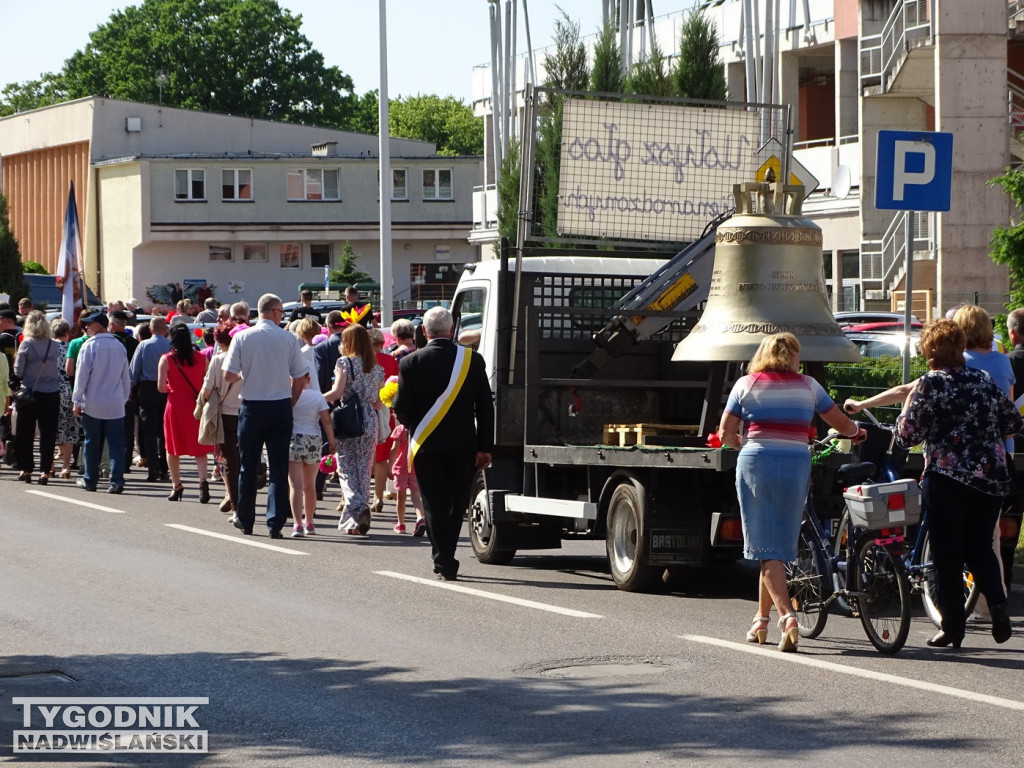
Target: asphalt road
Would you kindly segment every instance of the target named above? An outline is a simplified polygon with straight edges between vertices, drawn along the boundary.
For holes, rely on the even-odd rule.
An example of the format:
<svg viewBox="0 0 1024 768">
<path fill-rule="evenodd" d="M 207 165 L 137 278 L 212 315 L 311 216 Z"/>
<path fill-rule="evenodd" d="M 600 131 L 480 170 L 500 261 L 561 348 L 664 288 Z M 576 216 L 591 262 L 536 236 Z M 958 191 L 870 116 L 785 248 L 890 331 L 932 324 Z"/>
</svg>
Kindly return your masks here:
<svg viewBox="0 0 1024 768">
<path fill-rule="evenodd" d="M 917 605 L 909 645 L 896 658 L 877 655 L 856 620 L 832 616 L 821 639 L 802 642 L 796 655 L 746 645 L 742 637 L 755 610 L 756 572 L 744 563 L 688 571 L 673 590 L 653 595 L 623 594 L 610 582 L 600 542 L 574 542 L 561 551 L 521 555 L 505 568 L 477 564 L 463 541 L 461 579 L 454 585 L 433 580 L 427 541 L 391 533 L 392 504 L 365 541 L 338 535 L 333 514 L 322 514 L 316 537 L 270 542 L 264 530 L 243 539 L 214 505 L 198 505 L 193 481 L 183 503 L 164 501 L 168 488 L 151 488 L 131 475 L 124 495 L 89 494 L 59 480 L 44 488 L 15 482 L 12 470 L 0 472 L 0 504 L 5 524 L 0 573 L 5 594 L 0 625 L 0 759 L 11 759 L 11 730 L 22 723 L 13 696 L 118 697 L 209 697 L 197 716 L 209 735 L 209 755 L 124 755 L 105 758 L 16 756 L 32 765 L 433 766 L 714 766 L 785 765 L 876 766 L 1017 765 L 1024 690 L 1024 625 L 1006 645 L 996 646 L 983 626 L 973 630 L 960 653 L 924 647 L 933 629 Z M 1023 593 L 1013 592 L 1010 612 L 1024 615 Z M 335 488 L 321 508 L 334 510 Z"/>
</svg>

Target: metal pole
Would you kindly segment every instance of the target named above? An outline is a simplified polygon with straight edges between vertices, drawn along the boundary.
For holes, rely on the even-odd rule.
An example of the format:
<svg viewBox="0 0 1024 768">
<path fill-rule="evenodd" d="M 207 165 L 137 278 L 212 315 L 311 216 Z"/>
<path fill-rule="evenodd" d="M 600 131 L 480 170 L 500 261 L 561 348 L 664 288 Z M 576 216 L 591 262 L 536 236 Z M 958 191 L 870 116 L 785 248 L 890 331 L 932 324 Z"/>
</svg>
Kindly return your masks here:
<svg viewBox="0 0 1024 768">
<path fill-rule="evenodd" d="M 379 107 L 379 155 L 380 243 L 380 300 L 381 324 L 387 328 L 392 324 L 394 293 L 393 289 L 391 233 L 391 184 L 388 85 L 387 59 L 386 0 L 379 0 L 379 42 L 380 64 Z"/>
<path fill-rule="evenodd" d="M 913 211 L 906 211 L 906 262 L 905 266 L 904 315 L 904 337 L 902 383 L 907 384 L 910 380 L 910 366 L 911 352 L 910 343 L 912 308 L 912 279 L 914 244 L 913 227 Z"/>
<path fill-rule="evenodd" d="M 517 0 L 513 0 L 511 22 L 511 54 L 508 64 L 510 72 L 510 83 L 509 106 L 510 118 L 509 122 L 510 128 L 509 138 L 510 142 L 517 135 L 518 111 L 517 84 L 517 36 L 518 4 Z"/>
<path fill-rule="evenodd" d="M 503 157 L 503 140 L 501 128 L 499 82 L 499 57 L 500 43 L 498 39 L 500 29 L 498 15 L 500 11 L 496 1 L 490 5 L 491 63 L 492 94 L 491 99 L 491 128 L 493 143 L 493 177 L 495 185 L 499 183 L 500 170 Z"/>
<path fill-rule="evenodd" d="M 524 28 L 526 36 L 528 74 L 524 71 L 524 98 L 525 96 L 525 86 L 527 83 L 532 84 L 536 84 L 536 79 L 534 67 L 534 56 L 531 39 L 527 0 L 522 0 L 523 13 L 524 19 Z"/>
</svg>

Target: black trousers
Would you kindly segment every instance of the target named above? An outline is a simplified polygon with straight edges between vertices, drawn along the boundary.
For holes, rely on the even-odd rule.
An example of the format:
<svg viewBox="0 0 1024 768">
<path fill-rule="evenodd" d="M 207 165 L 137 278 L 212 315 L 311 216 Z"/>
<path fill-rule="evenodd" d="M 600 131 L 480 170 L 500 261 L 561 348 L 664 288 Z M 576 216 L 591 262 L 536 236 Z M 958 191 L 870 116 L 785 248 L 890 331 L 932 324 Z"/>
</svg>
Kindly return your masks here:
<svg viewBox="0 0 1024 768">
<path fill-rule="evenodd" d="M 431 541 L 434 572 L 454 576 L 460 566 L 455 554 L 469 500 L 469 494 L 475 471 L 475 452 L 429 454 L 418 452 L 414 460 L 414 468 L 419 485 L 427 531 Z"/>
<path fill-rule="evenodd" d="M 153 478 L 168 473 L 163 422 L 167 399 L 167 395 L 158 391 L 155 381 L 141 381 L 139 387 L 139 427 L 140 439 L 145 448 L 145 454 L 147 461 L 148 477 Z"/>
<path fill-rule="evenodd" d="M 35 472 L 33 452 L 37 423 L 39 430 L 39 440 L 40 470 L 43 474 L 52 472 L 60 405 L 60 392 L 48 393 L 34 392 L 34 404 L 17 407 L 15 446 L 18 468 L 22 472 Z"/>
<path fill-rule="evenodd" d="M 124 421 L 125 467 L 125 471 L 130 471 L 134 454 L 136 430 L 136 419 L 138 408 L 137 394 L 134 390 L 126 403 Z M 144 455 L 140 452 L 140 456 Z"/>
<path fill-rule="evenodd" d="M 963 566 L 966 562 L 990 607 L 1007 603 L 1002 577 L 992 543 L 993 534 L 1003 497 L 985 494 L 943 475 L 929 471 L 922 481 L 923 499 L 927 512 L 936 582 L 938 607 L 942 615 L 942 630 L 953 637 L 964 637 L 966 618 L 964 609 Z"/>
</svg>

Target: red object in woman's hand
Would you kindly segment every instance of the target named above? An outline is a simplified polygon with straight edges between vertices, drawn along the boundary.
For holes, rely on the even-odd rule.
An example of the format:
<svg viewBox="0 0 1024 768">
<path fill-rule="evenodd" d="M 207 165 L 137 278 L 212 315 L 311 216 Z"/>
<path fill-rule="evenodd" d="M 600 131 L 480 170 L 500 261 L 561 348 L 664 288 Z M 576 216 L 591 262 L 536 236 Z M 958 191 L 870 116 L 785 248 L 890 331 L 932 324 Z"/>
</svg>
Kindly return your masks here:
<svg viewBox="0 0 1024 768">
<path fill-rule="evenodd" d="M 717 433 L 710 433 L 707 438 L 706 446 L 712 448 L 719 448 L 723 447 L 722 443 Z"/>
</svg>

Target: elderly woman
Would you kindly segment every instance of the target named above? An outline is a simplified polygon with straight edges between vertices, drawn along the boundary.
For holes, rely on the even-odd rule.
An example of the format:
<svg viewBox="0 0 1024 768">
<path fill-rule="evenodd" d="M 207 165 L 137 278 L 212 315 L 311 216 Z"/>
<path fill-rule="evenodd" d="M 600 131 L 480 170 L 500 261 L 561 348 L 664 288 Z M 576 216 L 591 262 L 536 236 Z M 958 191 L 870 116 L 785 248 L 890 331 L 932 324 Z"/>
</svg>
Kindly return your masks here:
<svg viewBox="0 0 1024 768">
<path fill-rule="evenodd" d="M 773 604 L 780 615 L 779 625 L 784 633 L 778 648 L 786 653 L 797 650 L 798 625 L 787 593 L 784 562 L 795 561 L 803 510 L 809 485 L 811 465 L 807 444 L 811 423 L 815 413 L 843 435 L 861 441 L 865 432 L 842 413 L 817 381 L 798 372 L 800 343 L 790 332 L 765 337 L 747 367 L 748 374 L 737 381 L 727 401 L 718 434 L 724 445 L 740 450 L 735 476 L 745 542 L 744 558 L 761 561 L 758 598 L 759 610 L 746 636 L 748 642 L 766 643 L 770 610 Z"/>
<path fill-rule="evenodd" d="M 1012 634 L 998 561 L 992 547 L 992 535 L 1002 500 L 1012 487 L 1004 440 L 1024 428 L 1024 420 L 1013 404 L 986 373 L 966 367 L 964 353 L 967 337 L 960 325 L 947 320 L 935 320 L 923 329 L 919 345 L 931 368 L 909 395 L 897 423 L 897 441 L 906 448 L 924 442 L 926 463 L 922 486 L 928 517 L 939 608 L 942 615 L 942 629 L 926 643 L 931 646 L 959 648 L 966 630 L 962 586 L 962 567 L 966 561 L 992 613 L 992 634 L 997 643 L 1005 642 Z"/>
<path fill-rule="evenodd" d="M 15 435 L 15 447 L 20 475 L 18 479 L 30 483 L 34 469 L 33 446 L 37 424 L 39 429 L 40 485 L 46 485 L 52 473 L 60 407 L 61 377 L 59 367 L 61 348 L 52 338 L 51 326 L 41 311 L 35 310 L 26 315 L 23 332 L 24 337 L 18 349 L 14 364 L 14 373 L 21 381 L 23 386 L 31 388 L 33 395 L 32 401 L 16 405 L 17 417 Z"/>
<path fill-rule="evenodd" d="M 69 323 L 64 319 L 59 317 L 51 320 L 51 328 L 54 340 L 61 346 L 58 361 L 61 375 L 60 398 L 60 405 L 56 438 L 57 449 L 62 465 L 60 477 L 68 480 L 71 474 L 72 452 L 74 444 L 80 439 L 80 425 L 73 413 L 72 398 L 72 382 L 65 369 L 66 360 L 71 331 Z"/>
<path fill-rule="evenodd" d="M 232 512 L 236 509 L 239 472 L 240 467 L 237 438 L 238 416 L 241 403 L 239 396 L 241 381 L 227 382 L 223 374 L 223 363 L 232 339 L 231 332 L 238 324 L 230 318 L 220 322 L 214 331 L 214 339 L 218 349 L 209 361 L 200 395 L 204 401 L 208 400 L 215 389 L 218 393 L 220 404 L 220 413 L 224 442 L 217 446 L 224 465 L 222 475 L 225 485 L 225 495 L 220 505 L 220 510 L 224 512 Z"/>
</svg>

